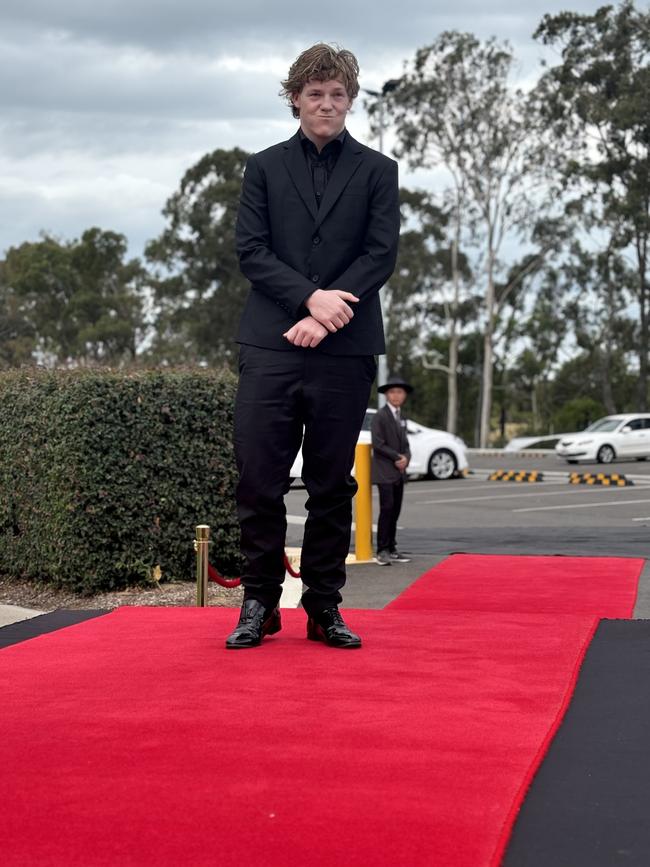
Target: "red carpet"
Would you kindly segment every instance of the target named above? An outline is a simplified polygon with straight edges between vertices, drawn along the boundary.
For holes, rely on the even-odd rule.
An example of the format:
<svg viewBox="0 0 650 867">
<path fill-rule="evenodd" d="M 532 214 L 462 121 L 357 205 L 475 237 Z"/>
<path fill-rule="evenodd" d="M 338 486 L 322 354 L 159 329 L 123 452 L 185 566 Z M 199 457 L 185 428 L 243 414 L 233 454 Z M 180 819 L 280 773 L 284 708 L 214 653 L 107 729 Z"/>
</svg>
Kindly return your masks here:
<svg viewBox="0 0 650 867">
<path fill-rule="evenodd" d="M 603 618 L 631 618 L 635 604 L 638 580 L 644 565 L 643 559 L 542 556 L 506 556 L 457 554 L 450 557 L 421 577 L 387 607 L 391 609 L 416 610 L 460 610 L 473 611 L 590 614 Z"/>
<path fill-rule="evenodd" d="M 161 865 L 282 867 L 289 865 L 484 867 L 498 865 L 515 809 L 566 706 L 580 662 L 596 622 L 594 617 L 451 612 L 349 612 L 349 620 L 365 637 L 364 651 L 337 651 L 304 640 L 304 613 L 284 611 L 285 630 L 258 650 L 231 652 L 222 647 L 236 612 L 222 609 L 128 609 L 5 649 L 0 654 L 0 685 L 3 707 L 0 719 L 0 849 L 4 865 Z"/>
</svg>

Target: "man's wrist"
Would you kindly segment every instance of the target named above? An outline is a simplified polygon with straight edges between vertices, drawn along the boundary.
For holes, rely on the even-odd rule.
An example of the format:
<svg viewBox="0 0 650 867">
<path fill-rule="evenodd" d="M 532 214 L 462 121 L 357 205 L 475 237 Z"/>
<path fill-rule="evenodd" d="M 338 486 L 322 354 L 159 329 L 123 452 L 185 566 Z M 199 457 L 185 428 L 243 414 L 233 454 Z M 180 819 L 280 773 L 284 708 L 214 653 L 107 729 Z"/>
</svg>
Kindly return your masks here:
<svg viewBox="0 0 650 867">
<path fill-rule="evenodd" d="M 322 291 L 318 288 L 316 288 L 305 298 L 303 302 L 303 305 L 308 311 L 310 303 L 316 294 L 316 293 Z"/>
</svg>

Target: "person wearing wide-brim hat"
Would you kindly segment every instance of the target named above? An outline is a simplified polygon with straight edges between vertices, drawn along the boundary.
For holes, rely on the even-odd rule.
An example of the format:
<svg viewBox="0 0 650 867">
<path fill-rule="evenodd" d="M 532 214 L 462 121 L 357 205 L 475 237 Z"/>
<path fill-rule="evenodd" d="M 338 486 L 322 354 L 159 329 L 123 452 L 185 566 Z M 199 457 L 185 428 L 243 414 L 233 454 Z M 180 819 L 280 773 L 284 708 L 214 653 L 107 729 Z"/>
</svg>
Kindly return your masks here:
<svg viewBox="0 0 650 867">
<path fill-rule="evenodd" d="M 394 376 L 388 378 L 384 384 L 378 386 L 377 391 L 381 393 L 387 393 L 389 389 L 397 388 L 401 388 L 409 395 L 413 390 L 413 386 L 412 386 L 399 376 Z"/>
<path fill-rule="evenodd" d="M 387 404 L 374 415 L 371 428 L 373 452 L 372 463 L 372 482 L 378 486 L 380 510 L 378 522 L 376 562 L 380 565 L 409 562 L 409 558 L 398 551 L 396 541 L 397 524 L 402 504 L 406 470 L 411 458 L 407 435 L 406 421 L 401 409 L 408 395 L 414 388 L 400 376 L 391 376 L 377 390 L 386 395 Z"/>
</svg>

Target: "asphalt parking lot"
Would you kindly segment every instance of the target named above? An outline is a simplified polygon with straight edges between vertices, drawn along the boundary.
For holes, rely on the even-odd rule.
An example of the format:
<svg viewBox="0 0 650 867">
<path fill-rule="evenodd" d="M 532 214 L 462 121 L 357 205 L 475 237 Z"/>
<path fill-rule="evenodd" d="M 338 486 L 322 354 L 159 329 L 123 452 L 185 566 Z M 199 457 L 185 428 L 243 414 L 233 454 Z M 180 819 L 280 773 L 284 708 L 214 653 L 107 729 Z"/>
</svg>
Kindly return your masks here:
<svg viewBox="0 0 650 867">
<path fill-rule="evenodd" d="M 470 456 L 470 473 L 465 479 L 453 479 L 445 482 L 424 480 L 408 482 L 400 523 L 399 542 L 413 553 L 443 556 L 456 551 L 628 556 L 650 556 L 650 462 L 617 462 L 606 467 L 596 464 L 568 465 L 551 455 L 510 456 L 506 453 Z M 289 517 L 288 544 L 299 545 L 304 521 L 306 492 L 302 489 L 291 490 L 287 498 L 287 510 Z M 575 485 L 569 484 L 568 475 L 571 471 L 625 475 L 634 483 L 627 487 Z M 498 468 L 544 472 L 544 482 L 488 481 L 489 472 Z M 373 490 L 373 520 L 378 514 L 377 496 Z"/>
</svg>

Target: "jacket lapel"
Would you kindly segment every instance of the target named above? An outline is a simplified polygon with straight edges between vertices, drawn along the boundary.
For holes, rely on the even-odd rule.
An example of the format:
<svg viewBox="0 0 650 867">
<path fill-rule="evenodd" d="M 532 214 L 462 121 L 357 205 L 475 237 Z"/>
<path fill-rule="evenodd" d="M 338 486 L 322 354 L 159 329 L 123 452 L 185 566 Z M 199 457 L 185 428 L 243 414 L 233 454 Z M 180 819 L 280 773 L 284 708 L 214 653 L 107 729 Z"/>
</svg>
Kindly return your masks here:
<svg viewBox="0 0 650 867">
<path fill-rule="evenodd" d="M 284 157 L 288 172 L 297 190 L 313 219 L 316 219 L 318 211 L 313 190 L 313 185 L 298 132 L 286 142 Z"/>
<path fill-rule="evenodd" d="M 343 146 L 332 175 L 327 184 L 320 207 L 317 211 L 315 229 L 319 226 L 332 208 L 358 168 L 362 161 L 362 147 L 348 132 L 345 137 Z"/>
</svg>

